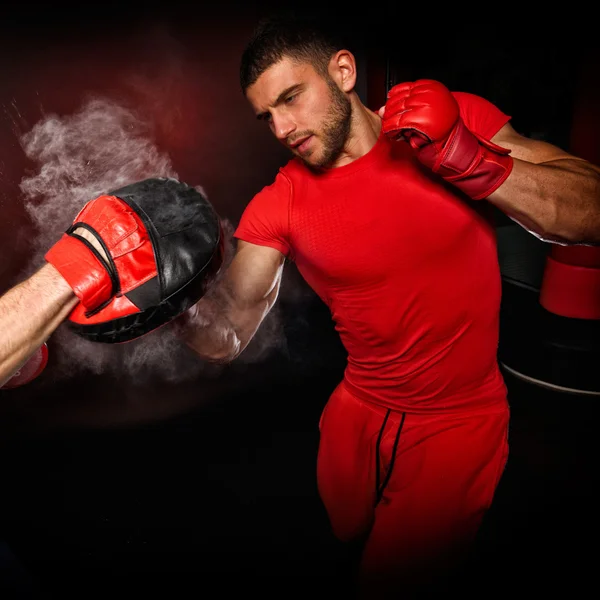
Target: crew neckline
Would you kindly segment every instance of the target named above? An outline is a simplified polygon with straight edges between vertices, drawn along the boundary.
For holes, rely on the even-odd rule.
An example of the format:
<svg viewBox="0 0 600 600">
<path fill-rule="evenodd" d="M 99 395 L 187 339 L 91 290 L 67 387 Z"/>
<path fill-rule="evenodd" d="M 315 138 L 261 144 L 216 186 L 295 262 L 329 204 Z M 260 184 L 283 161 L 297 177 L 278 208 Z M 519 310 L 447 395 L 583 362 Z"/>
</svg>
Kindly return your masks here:
<svg viewBox="0 0 600 600">
<path fill-rule="evenodd" d="M 318 173 L 311 172 L 316 177 L 320 179 L 326 179 L 347 176 L 364 169 L 368 167 L 384 153 L 385 153 L 389 145 L 389 140 L 383 132 L 382 128 L 376 141 L 372 148 L 364 155 L 345 165 L 325 170 Z M 300 158 L 295 158 L 302 166 L 306 167 Z"/>
</svg>

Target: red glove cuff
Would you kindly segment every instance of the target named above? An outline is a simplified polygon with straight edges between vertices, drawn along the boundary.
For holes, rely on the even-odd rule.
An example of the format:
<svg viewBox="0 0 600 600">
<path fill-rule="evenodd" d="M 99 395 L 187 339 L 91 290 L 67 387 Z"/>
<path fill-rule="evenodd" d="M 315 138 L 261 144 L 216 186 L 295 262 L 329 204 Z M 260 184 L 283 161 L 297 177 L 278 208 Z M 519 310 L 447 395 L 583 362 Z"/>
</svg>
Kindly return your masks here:
<svg viewBox="0 0 600 600">
<path fill-rule="evenodd" d="M 441 150 L 434 144 L 429 144 L 418 150 L 420 160 L 431 166 L 432 170 L 461 190 L 474 200 L 484 199 L 493 193 L 506 179 L 510 174 L 513 164 L 513 159 L 509 155 L 510 151 L 482 138 L 468 130 L 463 121 L 459 119 L 449 137 Z"/>
<path fill-rule="evenodd" d="M 96 308 L 109 300 L 114 293 L 112 279 L 103 263 L 86 244 L 79 239 L 68 234 L 63 234 L 59 241 L 46 253 L 45 259 L 55 267 L 70 286 L 83 305 L 88 311 Z"/>
</svg>

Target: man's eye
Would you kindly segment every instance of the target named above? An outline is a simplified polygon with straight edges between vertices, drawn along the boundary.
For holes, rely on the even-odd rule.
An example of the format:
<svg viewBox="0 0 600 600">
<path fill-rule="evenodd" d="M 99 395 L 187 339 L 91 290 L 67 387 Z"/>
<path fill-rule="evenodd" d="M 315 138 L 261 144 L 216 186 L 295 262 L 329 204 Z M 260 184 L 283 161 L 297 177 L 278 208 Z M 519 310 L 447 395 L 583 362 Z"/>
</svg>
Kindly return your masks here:
<svg viewBox="0 0 600 600">
<path fill-rule="evenodd" d="M 292 103 L 296 98 L 297 96 L 297 94 L 292 94 L 294 95 L 289 96 L 285 99 L 285 103 L 288 104 Z"/>
</svg>

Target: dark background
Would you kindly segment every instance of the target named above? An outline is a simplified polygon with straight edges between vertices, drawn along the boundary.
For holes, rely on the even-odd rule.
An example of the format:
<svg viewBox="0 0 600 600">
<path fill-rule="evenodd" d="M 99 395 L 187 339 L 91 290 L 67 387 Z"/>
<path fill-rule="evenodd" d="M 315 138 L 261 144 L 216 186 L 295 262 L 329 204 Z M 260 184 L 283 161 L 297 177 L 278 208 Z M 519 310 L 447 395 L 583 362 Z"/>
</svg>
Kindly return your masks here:
<svg viewBox="0 0 600 600">
<path fill-rule="evenodd" d="M 132 380 L 126 372 L 90 373 L 75 367 L 69 377 L 55 376 L 61 347 L 50 338 L 50 362 L 44 374 L 26 387 L 0 393 L 0 530 L 1 598 L 93 598 L 121 592 L 139 595 L 154 592 L 170 598 L 245 592 L 280 598 L 306 591 L 342 594 L 351 590 L 357 549 L 339 544 L 331 535 L 316 489 L 315 471 L 319 415 L 329 395 L 342 376 L 345 357 L 325 308 L 288 264 L 276 319 L 269 322 L 275 343 L 260 337 L 248 351 L 254 358 L 177 383 L 150 378 Z M 14 4 L 4 9 L 0 45 L 0 293 L 19 281 L 30 262 L 35 229 L 24 207 L 19 183 L 36 168 L 23 153 L 18 137 L 50 113 L 69 116 L 88 96 L 105 96 L 134 109 L 152 123 L 153 144 L 168 154 L 182 181 L 203 187 L 220 214 L 235 225 L 247 201 L 272 179 L 289 155 L 254 118 L 239 89 L 237 74 L 239 55 L 256 19 L 273 8 L 269 3 L 226 3 L 191 8 L 180 2 L 161 3 Z M 391 84 L 423 77 L 438 78 L 451 88 L 483 94 L 511 116 L 517 131 L 555 144 L 598 162 L 598 49 L 580 22 L 575 29 L 568 14 L 529 23 L 518 14 L 472 23 L 462 15 L 383 4 L 351 13 L 349 5 L 335 8 L 356 38 L 362 100 L 372 109 L 380 107 Z M 598 534 L 597 395 L 553 392 L 506 372 L 512 415 L 510 460 L 493 508 L 485 524 L 473 566 L 461 582 L 481 597 L 499 597 L 509 593 L 569 593 L 595 586 L 594 544 Z M 555 318 L 542 312 L 536 300 L 548 247 L 498 215 L 499 254 L 505 277 L 500 354 L 503 365 L 596 391 L 597 325 Z M 302 10 L 324 12 L 323 6 L 308 4 Z"/>
</svg>

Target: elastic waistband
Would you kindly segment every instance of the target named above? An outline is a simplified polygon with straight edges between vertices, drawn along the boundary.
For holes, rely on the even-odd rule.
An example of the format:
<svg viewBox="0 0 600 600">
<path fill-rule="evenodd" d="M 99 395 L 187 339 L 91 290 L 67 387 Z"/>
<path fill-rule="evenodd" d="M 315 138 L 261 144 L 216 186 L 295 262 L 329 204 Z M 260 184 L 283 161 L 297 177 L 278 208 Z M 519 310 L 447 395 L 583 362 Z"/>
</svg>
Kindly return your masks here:
<svg viewBox="0 0 600 600">
<path fill-rule="evenodd" d="M 425 417 L 440 418 L 446 417 L 451 418 L 458 418 L 478 415 L 497 414 L 503 414 L 509 411 L 509 405 L 506 396 L 492 396 L 488 402 L 466 408 L 458 408 L 454 407 L 437 410 L 432 409 L 416 410 L 407 407 L 375 401 L 371 398 L 367 398 L 357 390 L 345 379 L 340 382 L 345 392 L 357 402 L 363 405 L 384 418 L 389 409 L 391 411 L 390 418 L 397 419 L 401 419 L 403 414 Z M 442 398 L 439 402 L 443 402 Z"/>
</svg>

